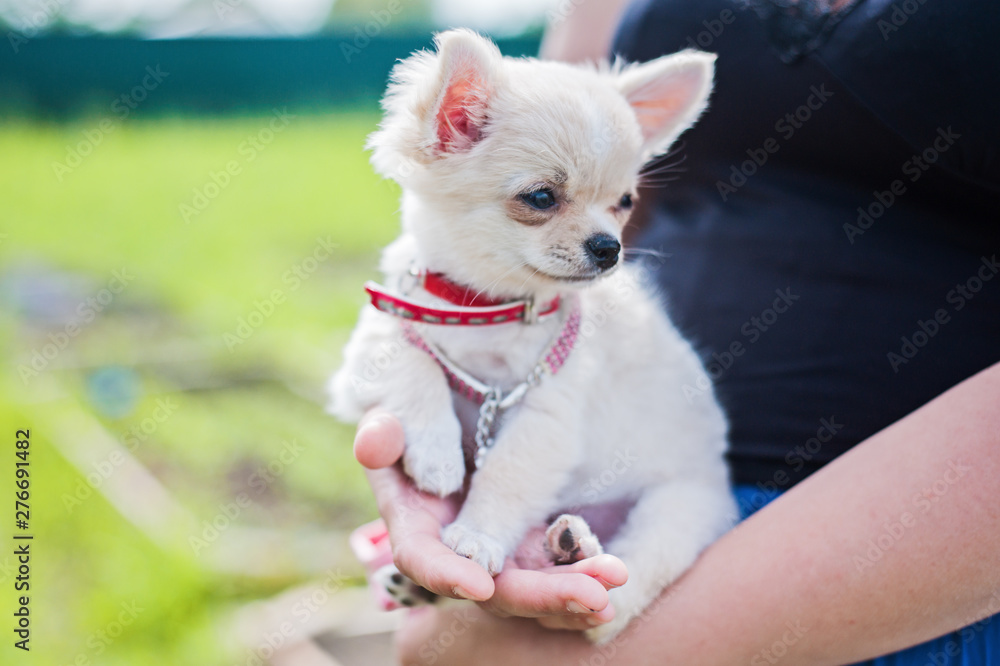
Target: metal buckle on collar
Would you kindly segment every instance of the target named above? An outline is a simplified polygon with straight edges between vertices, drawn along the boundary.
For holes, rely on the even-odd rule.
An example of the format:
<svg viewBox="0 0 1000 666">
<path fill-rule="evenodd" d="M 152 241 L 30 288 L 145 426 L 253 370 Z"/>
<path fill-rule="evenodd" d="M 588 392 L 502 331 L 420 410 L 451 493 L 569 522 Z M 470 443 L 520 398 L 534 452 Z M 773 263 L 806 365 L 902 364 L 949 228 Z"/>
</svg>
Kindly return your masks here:
<svg viewBox="0 0 1000 666">
<path fill-rule="evenodd" d="M 411 265 L 407 273 L 401 277 L 399 286 L 401 294 L 408 295 L 415 287 L 424 287 L 425 277 L 425 273 L 418 270 L 415 266 Z"/>
<path fill-rule="evenodd" d="M 525 301 L 523 319 L 523 324 L 535 324 L 538 320 L 538 312 L 535 301 L 534 296 L 529 296 Z"/>
</svg>

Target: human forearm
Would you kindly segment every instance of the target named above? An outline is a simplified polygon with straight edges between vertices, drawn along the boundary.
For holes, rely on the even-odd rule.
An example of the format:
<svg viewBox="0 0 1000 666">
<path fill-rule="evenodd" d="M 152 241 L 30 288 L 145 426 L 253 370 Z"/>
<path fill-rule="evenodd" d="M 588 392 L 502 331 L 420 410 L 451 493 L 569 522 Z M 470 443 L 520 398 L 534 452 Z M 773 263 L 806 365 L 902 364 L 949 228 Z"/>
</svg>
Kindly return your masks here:
<svg viewBox="0 0 1000 666">
<path fill-rule="evenodd" d="M 994 366 L 960 385 L 852 450 L 768 506 L 714 545 L 650 615 L 650 619 L 623 639 L 621 650 L 640 664 L 670 655 L 679 663 L 770 663 L 766 656 L 777 642 L 795 664 L 842 664 L 922 642 L 1000 609 L 994 594 L 1000 593 L 1000 366 Z"/>
<path fill-rule="evenodd" d="M 613 36 L 620 18 L 627 4 L 627 0 L 560 0 L 548 13 L 548 25 L 540 49 L 540 58 L 570 62 L 595 61 L 609 58 Z"/>
</svg>

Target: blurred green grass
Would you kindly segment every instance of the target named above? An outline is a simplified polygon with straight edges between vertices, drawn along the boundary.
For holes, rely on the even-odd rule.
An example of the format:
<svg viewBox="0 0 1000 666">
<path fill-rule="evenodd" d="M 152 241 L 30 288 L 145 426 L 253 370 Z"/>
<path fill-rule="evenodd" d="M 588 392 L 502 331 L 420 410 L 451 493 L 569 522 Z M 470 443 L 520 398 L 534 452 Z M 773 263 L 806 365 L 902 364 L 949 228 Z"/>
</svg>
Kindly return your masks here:
<svg viewBox="0 0 1000 666">
<path fill-rule="evenodd" d="M 277 575 L 272 579 L 215 574 L 181 537 L 158 547 L 98 493 L 74 503 L 74 489 L 86 487 L 86 474 L 63 457 L 65 434 L 50 426 L 68 413 L 88 412 L 198 519 L 209 519 L 242 491 L 253 501 L 239 520 L 249 526 L 344 530 L 374 516 L 374 506 L 350 451 L 351 427 L 335 423 L 320 408 L 323 381 L 339 364 L 340 352 L 364 300 L 360 284 L 375 273 L 378 249 L 397 234 L 397 188 L 372 174 L 362 144 L 378 119 L 371 114 L 298 116 L 265 144 L 270 117 L 133 120 L 114 126 L 68 174 L 53 168 L 99 128 L 99 117 L 64 125 L 15 120 L 0 127 L 0 275 L 5 281 L 0 337 L 5 360 L 0 386 L 0 416 L 9 440 L 16 428 L 32 428 L 33 650 L 17 664 L 241 664 L 247 660 L 220 635 L 228 614 L 241 603 L 277 592 L 297 580 Z M 71 322 L 77 305 L 107 286 L 116 270 L 135 277 L 51 359 L 37 356 L 65 329 L 67 308 L 51 308 L 52 284 L 63 285 Z M 188 224 L 180 211 L 234 160 L 241 169 Z M 253 471 L 277 460 L 290 441 L 302 449 L 264 489 L 252 485 Z M 118 638 L 100 638 L 129 602 L 143 609 Z M 101 379 L 110 369 L 127 395 L 109 409 Z M 0 585 L 10 591 L 13 558 L 0 556 Z M 13 454 L 0 468 L 4 493 L 12 492 Z M 175 406 L 162 422 L 153 419 L 164 399 Z M 253 136 L 261 147 L 251 161 L 245 143 Z M 333 250 L 322 260 L 313 251 L 333 244 Z M 278 291 L 281 303 L 265 304 Z"/>
</svg>

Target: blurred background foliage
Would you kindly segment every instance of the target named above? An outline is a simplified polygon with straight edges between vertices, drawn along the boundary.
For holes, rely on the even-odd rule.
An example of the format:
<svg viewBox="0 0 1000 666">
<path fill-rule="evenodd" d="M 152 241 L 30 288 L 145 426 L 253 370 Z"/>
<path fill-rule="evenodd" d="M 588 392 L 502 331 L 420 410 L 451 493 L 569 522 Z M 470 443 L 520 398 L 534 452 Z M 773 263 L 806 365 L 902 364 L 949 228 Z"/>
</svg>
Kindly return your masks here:
<svg viewBox="0 0 1000 666">
<path fill-rule="evenodd" d="M 162 38 L 214 35 L 307 35 L 354 28 L 387 11 L 392 17 L 391 25 L 382 26 L 394 33 L 462 25 L 502 37 L 540 31 L 547 11 L 560 3 L 555 0 L 481 0 L 475 3 L 464 0 L 0 0 L 0 24 L 31 37 L 38 33 L 89 34 L 114 34 Z M 578 4 L 568 0 L 560 4 L 571 6 Z"/>
<path fill-rule="evenodd" d="M 491 6 L 480 23 L 447 13 L 448 2 L 405 0 L 352 65 L 342 51 L 388 2 L 360 0 L 273 2 L 247 0 L 0 2 L 0 349 L 0 418 L 7 438 L 0 487 L 9 499 L 13 489 L 15 429 L 31 430 L 31 653 L 15 650 L 7 628 L 0 663 L 45 665 L 262 664 L 299 640 L 337 631 L 362 615 L 361 569 L 347 550 L 346 534 L 376 514 L 366 483 L 351 454 L 352 428 L 325 415 L 323 389 L 365 299 L 360 285 L 376 275 L 378 250 L 397 234 L 398 187 L 372 174 L 363 145 L 377 121 L 377 95 L 394 60 L 428 42 L 434 29 L 463 22 L 510 38 L 500 46 L 509 53 L 533 53 L 546 4 L 534 4 L 531 19 Z M 0 608 L 11 626 L 17 561 L 7 546 L 0 550 Z M 171 73 L 161 88 L 141 83 L 156 65 Z M 8 544 L 15 527 L 11 500 L 0 535 Z M 322 603 L 300 604 L 328 581 Z M 296 635 L 278 636 L 273 628 L 290 619 Z M 246 19 L 237 25 L 221 7 L 231 7 Z M 364 658 L 339 655 L 342 663 L 377 663 Z"/>
</svg>

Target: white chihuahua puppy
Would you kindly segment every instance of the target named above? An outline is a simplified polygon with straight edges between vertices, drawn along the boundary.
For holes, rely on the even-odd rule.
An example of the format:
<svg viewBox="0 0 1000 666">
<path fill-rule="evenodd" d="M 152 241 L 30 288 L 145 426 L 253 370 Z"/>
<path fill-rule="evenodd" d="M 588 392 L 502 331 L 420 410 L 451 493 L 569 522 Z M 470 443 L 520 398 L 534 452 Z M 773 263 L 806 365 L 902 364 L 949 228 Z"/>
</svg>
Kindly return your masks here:
<svg viewBox="0 0 1000 666">
<path fill-rule="evenodd" d="M 445 544 L 495 575 L 528 532 L 570 508 L 627 501 L 634 504 L 606 547 L 628 566 L 629 582 L 610 592 L 616 619 L 587 633 L 593 641 L 608 641 L 693 563 L 699 553 L 731 526 L 735 513 L 724 457 L 727 427 L 722 411 L 711 395 L 690 405 L 681 389 L 705 376 L 699 359 L 620 255 L 620 244 L 643 165 L 670 145 L 705 109 L 712 85 L 715 56 L 690 50 L 639 65 L 590 67 L 502 56 L 492 42 L 464 29 L 436 35 L 437 53 L 419 52 L 396 66 L 384 101 L 385 119 L 370 141 L 375 169 L 402 186 L 402 236 L 385 250 L 381 266 L 388 286 L 368 285 L 374 307 L 366 307 L 345 351 L 345 365 L 331 380 L 333 414 L 351 422 L 376 405 L 398 416 L 406 434 L 404 469 L 420 489 L 442 497 L 462 490 L 468 472 L 474 471 L 458 518 L 441 533 Z M 547 532 L 552 560 L 565 562 L 602 552 L 583 519 L 563 514 Z"/>
</svg>

